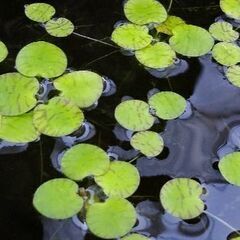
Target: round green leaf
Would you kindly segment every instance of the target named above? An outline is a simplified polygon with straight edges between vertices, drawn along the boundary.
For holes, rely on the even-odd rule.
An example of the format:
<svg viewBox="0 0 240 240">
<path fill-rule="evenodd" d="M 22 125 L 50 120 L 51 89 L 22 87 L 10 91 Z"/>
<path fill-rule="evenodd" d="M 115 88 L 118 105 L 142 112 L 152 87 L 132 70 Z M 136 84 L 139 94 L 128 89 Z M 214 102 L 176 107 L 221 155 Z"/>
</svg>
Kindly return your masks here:
<svg viewBox="0 0 240 240">
<path fill-rule="evenodd" d="M 124 199 L 118 198 L 109 198 L 103 203 L 95 203 L 89 207 L 87 213 L 86 218 L 87 224 L 91 232 L 95 235 L 102 238 L 108 239 L 117 238 L 122 236 L 126 234 L 131 230 L 134 225 L 136 221 L 136 213 L 134 208 L 130 202 Z"/>
<path fill-rule="evenodd" d="M 177 178 L 169 181 L 163 186 L 160 192 L 160 198 L 163 208 L 169 213 L 176 217 L 183 219 L 191 219 L 199 216 L 204 210 L 204 204 L 200 197 L 203 191 L 203 190 L 200 184 L 194 180 L 186 178 Z"/>
<path fill-rule="evenodd" d="M 41 104 L 37 106 L 34 110 L 34 114 L 33 121 L 35 126 L 39 132 L 49 136 L 57 137 L 66 135 L 70 134 L 78 129 L 82 125 L 84 118 L 83 112 L 73 103 L 63 98 L 59 97 L 55 97 L 50 100 L 47 104 Z"/>
<path fill-rule="evenodd" d="M 55 179 L 48 181 L 44 183 L 38 188 L 34 194 L 33 203 L 34 207 L 43 215 L 49 218 L 56 219 L 65 219 L 71 217 L 79 212 L 83 206 L 83 200 L 78 194 L 78 185 L 74 182 L 68 179 L 61 178 Z"/>
<path fill-rule="evenodd" d="M 101 76 L 93 72 L 89 71 L 76 71 L 64 75 L 54 80 L 54 85 L 57 90 L 61 91 L 61 95 L 68 99 L 69 99 L 76 104 L 81 108 L 84 108 L 89 107 L 95 103 L 98 100 L 102 93 L 103 89 L 103 81 Z"/>
<path fill-rule="evenodd" d="M 214 47 L 212 51 L 212 55 L 215 60 L 219 63 L 226 66 L 231 66 L 237 64 L 239 61 L 240 63 L 240 47 L 232 43 L 222 42 L 221 43 L 217 43 Z"/>
<path fill-rule="evenodd" d="M 79 144 L 74 146 L 65 152 L 61 160 L 61 171 L 68 177 L 74 180 L 75 180 L 79 181 L 88 176 L 96 176 L 104 174 L 109 168 L 109 164 L 110 164 L 109 158 L 106 152 L 100 148 L 94 145 L 88 144 Z"/>
<path fill-rule="evenodd" d="M 71 35 L 74 30 L 74 26 L 72 22 L 69 20 L 65 18 L 56 18 L 49 20 L 45 25 L 46 30 L 51 36 L 58 37 L 65 37 Z"/>
<path fill-rule="evenodd" d="M 106 195 L 110 197 L 121 197 L 126 198 L 130 196 L 136 191 L 138 187 L 140 182 L 140 178 L 139 173 L 136 167 L 135 167 L 129 163 L 121 161 L 114 161 L 110 163 L 110 166 L 107 172 L 102 175 L 94 177 L 97 184 L 101 187 Z"/>
<path fill-rule="evenodd" d="M 4 115 L 13 116 L 20 115 L 32 109 L 36 105 L 37 101 L 35 96 L 39 89 L 39 84 L 36 78 L 29 78 L 22 75 L 18 73 L 8 73 L 0 75 L 0 114 Z"/>
<path fill-rule="evenodd" d="M 42 23 L 46 22 L 52 18 L 52 17 L 55 13 L 55 11 L 54 7 L 49 4 L 45 3 L 32 3 L 34 4 L 25 5 L 25 15 L 30 19 L 34 21 Z"/>
<path fill-rule="evenodd" d="M 219 169 L 224 178 L 230 183 L 235 185 L 240 186 L 240 176 L 239 172 L 240 166 L 240 152 L 234 152 L 224 156 L 220 161 L 219 164 Z"/>
<path fill-rule="evenodd" d="M 175 16 L 171 16 L 169 15 L 165 21 L 156 27 L 157 32 L 163 33 L 169 35 L 173 35 L 173 32 L 172 32 L 174 28 L 178 26 L 178 25 L 185 24 L 185 21 L 179 17 Z"/>
<path fill-rule="evenodd" d="M 139 132 L 133 135 L 130 142 L 133 148 L 140 151 L 143 154 L 148 157 L 154 157 L 160 154 L 162 151 L 164 147 L 164 142 L 162 138 L 158 133 L 151 131 L 142 131 L 144 132 Z"/>
<path fill-rule="evenodd" d="M 230 17 L 235 19 L 240 20 L 240 7 L 239 9 L 240 4 L 240 0 L 220 0 L 220 7 L 224 13 Z"/>
<path fill-rule="evenodd" d="M 192 25 L 182 24 L 176 27 L 172 30 L 173 34 L 169 41 L 170 45 L 176 52 L 185 56 L 192 57 L 198 57 L 207 54 L 212 48 L 214 44 L 214 39 L 213 39 L 208 31 L 200 27 Z"/>
<path fill-rule="evenodd" d="M 132 22 L 136 24 L 141 25 L 153 23 L 160 23 L 166 20 L 167 16 L 167 13 L 163 5 L 159 2 L 155 0 L 128 0 L 124 5 L 124 12 L 127 19 Z"/>
<path fill-rule="evenodd" d="M 173 64 L 176 57 L 175 51 L 173 51 L 171 47 L 167 44 L 163 42 L 157 42 L 157 43 L 149 45 L 147 47 L 140 50 L 136 51 L 135 55 L 138 61 L 145 66 L 151 68 L 165 68 L 170 66 Z"/>
<path fill-rule="evenodd" d="M 58 47 L 53 44 L 47 42 L 41 41 L 37 42 L 33 42 L 27 45 L 21 49 L 17 56 L 16 61 L 16 67 L 18 71 L 24 75 L 29 77 L 38 76 L 44 78 L 51 78 L 59 76 L 65 72 L 67 65 L 67 58 L 64 52 Z"/>
<path fill-rule="evenodd" d="M 236 41 L 239 37 L 239 33 L 237 31 L 233 30 L 233 26 L 229 23 L 224 21 L 220 21 L 215 23 L 214 23 L 210 26 L 209 31 L 214 38 L 219 41 L 230 42 Z"/>
<path fill-rule="evenodd" d="M 8 50 L 5 44 L 1 41 L 0 42 L 0 61 L 1 63 L 4 59 L 5 61 L 5 57 L 6 58 L 8 54 Z"/>
<path fill-rule="evenodd" d="M 229 67 L 226 72 L 226 77 L 228 78 L 229 82 L 230 82 L 235 86 L 240 87 L 240 66 L 236 65 Z"/>
<path fill-rule="evenodd" d="M 156 111 L 156 115 L 160 118 L 166 120 L 174 119 L 182 115 L 186 108 L 186 101 L 183 97 L 176 93 L 168 91 L 164 91 L 155 94 L 149 98 L 149 105 Z"/>
<path fill-rule="evenodd" d="M 132 234 L 130 234 L 120 239 L 123 240 L 148 240 L 149 238 L 143 235 L 134 233 Z"/>
<path fill-rule="evenodd" d="M 122 25 L 121 25 L 115 29 L 114 30 L 111 37 L 112 41 L 114 42 L 119 46 L 125 49 L 130 50 L 138 50 L 143 48 L 147 46 L 151 43 L 152 39 L 152 36 L 148 34 L 148 29 L 146 26 L 142 26 L 131 24 L 124 24 Z"/>
<path fill-rule="evenodd" d="M 33 124 L 33 112 L 29 112 L 22 115 L 16 116 L 2 116 L 1 120 L 0 129 L 0 138 L 6 141 L 18 143 L 25 143 L 34 141 L 39 137 L 39 133 L 35 128 Z"/>
<path fill-rule="evenodd" d="M 128 100 L 121 103 L 116 107 L 115 112 L 115 117 L 118 123 L 125 128 L 132 131 L 143 131 L 148 129 L 151 128 L 154 122 L 154 118 L 150 113 L 150 109 L 148 104 L 143 101 L 139 100 Z"/>
</svg>

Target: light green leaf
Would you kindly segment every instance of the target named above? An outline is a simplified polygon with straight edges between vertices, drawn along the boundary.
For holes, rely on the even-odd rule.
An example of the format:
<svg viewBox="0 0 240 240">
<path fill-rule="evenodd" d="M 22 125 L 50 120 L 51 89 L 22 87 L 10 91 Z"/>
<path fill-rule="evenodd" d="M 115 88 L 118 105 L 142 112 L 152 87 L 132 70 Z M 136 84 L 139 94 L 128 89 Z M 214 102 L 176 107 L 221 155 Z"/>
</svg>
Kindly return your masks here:
<svg viewBox="0 0 240 240">
<path fill-rule="evenodd" d="M 157 32 L 163 33 L 169 35 L 173 35 L 173 32 L 172 32 L 174 28 L 178 26 L 178 25 L 185 24 L 185 21 L 179 17 L 175 16 L 171 16 L 169 15 L 165 21 L 156 27 Z"/>
<path fill-rule="evenodd" d="M 126 198 L 130 196 L 135 192 L 138 187 L 140 182 L 140 178 L 139 173 L 136 167 L 135 167 L 129 163 L 120 161 L 113 161 L 112 163 L 111 161 L 108 171 L 103 174 L 104 175 L 96 176 L 95 179 L 96 183 L 101 187 L 106 195 L 110 197 L 121 197 Z"/>
<path fill-rule="evenodd" d="M 71 179 L 79 181 L 88 176 L 96 176 L 101 175 L 108 171 L 110 162 L 108 156 L 106 152 L 100 148 L 94 145 L 88 144 L 79 144 L 74 146 L 65 152 L 61 160 L 61 169 L 64 174 Z"/>
<path fill-rule="evenodd" d="M 1 41 L 0 42 L 0 62 L 4 61 L 8 54 L 8 50 L 5 44 Z"/>
<path fill-rule="evenodd" d="M 175 51 L 173 51 L 171 47 L 167 44 L 163 42 L 158 42 L 151 45 L 148 45 L 147 47 L 140 50 L 136 51 L 135 55 L 138 61 L 145 66 L 151 68 L 165 68 L 170 66 L 173 65 L 174 61 L 176 57 Z"/>
<path fill-rule="evenodd" d="M 234 86 L 239 87 L 240 87 L 240 66 L 236 65 L 229 67 L 226 72 L 226 77 L 228 78 L 229 82 L 233 84 Z"/>
<path fill-rule="evenodd" d="M 33 42 L 27 45 L 21 49 L 17 56 L 16 61 L 16 67 L 19 72 L 24 75 L 31 77 L 36 76 L 44 78 L 50 78 L 57 77 L 64 73 L 66 69 L 67 65 L 67 58 L 64 52 L 58 47 L 53 44 L 47 42 L 41 41 Z"/>
<path fill-rule="evenodd" d="M 214 38 L 219 41 L 230 42 L 236 41 L 239 37 L 239 33 L 237 31 L 233 30 L 233 26 L 229 23 L 224 21 L 219 21 L 214 23 L 210 26 L 209 31 Z"/>
<path fill-rule="evenodd" d="M 240 7 L 239 9 L 240 4 L 240 0 L 220 0 L 220 7 L 224 13 L 228 16 L 237 20 L 240 20 Z"/>
<path fill-rule="evenodd" d="M 136 221 L 136 213 L 134 208 L 129 201 L 119 198 L 109 198 L 103 203 L 95 203 L 89 207 L 87 213 L 86 218 L 87 224 L 91 232 L 95 235 L 101 238 L 109 239 L 116 238 L 120 237 L 126 234 L 131 230 L 134 225 Z"/>
<path fill-rule="evenodd" d="M 160 118 L 166 120 L 174 119 L 182 115 L 186 108 L 186 101 L 183 97 L 176 93 L 168 91 L 164 91 L 155 94 L 149 98 L 149 105 L 156 111 L 156 115 Z"/>
<path fill-rule="evenodd" d="M 176 27 L 172 30 L 173 34 L 169 41 L 170 45 L 176 52 L 185 56 L 192 57 L 198 57 L 207 54 L 212 48 L 214 44 L 214 39 L 213 39 L 208 31 L 200 27 L 192 25 L 182 24 Z"/>
<path fill-rule="evenodd" d="M 148 104 L 143 101 L 139 100 L 128 100 L 121 103 L 116 107 L 115 112 L 115 117 L 118 123 L 125 128 L 132 131 L 142 131 L 147 130 L 152 127 L 152 126 L 154 122 L 154 118 L 150 113 L 150 109 Z"/>
<path fill-rule="evenodd" d="M 116 43 L 119 46 L 125 49 L 130 50 L 138 50 L 143 48 L 147 46 L 151 43 L 152 39 L 152 36 L 148 34 L 148 29 L 146 26 L 142 26 L 131 24 L 125 24 L 118 26 L 113 32 L 111 37 L 112 41 Z"/>
<path fill-rule="evenodd" d="M 220 159 L 219 164 L 219 169 L 224 178 L 230 183 L 235 185 L 240 186 L 240 176 L 239 172 L 240 166 L 240 152 L 234 152 L 224 156 L 224 157 Z"/>
<path fill-rule="evenodd" d="M 36 129 L 33 124 L 33 112 L 29 112 L 22 115 L 16 116 L 2 116 L 1 120 L 0 129 L 0 138 L 6 141 L 18 143 L 25 143 L 34 141 L 39 137 L 39 133 Z"/>
<path fill-rule="evenodd" d="M 183 219 L 192 219 L 199 216 L 204 210 L 204 204 L 200 197 L 203 191 L 203 190 L 200 184 L 194 180 L 186 178 L 177 178 L 169 181 L 163 186 L 160 192 L 160 198 L 163 208 L 169 213 L 176 217 Z"/>
<path fill-rule="evenodd" d="M 57 179 L 53 179 L 48 181 L 44 183 L 38 188 L 34 194 L 33 203 L 34 207 L 43 215 L 49 218 L 56 219 L 64 219 L 69 218 L 76 214 L 80 211 L 83 206 L 83 200 L 78 194 L 78 185 L 74 182 L 68 179 L 59 178 Z"/>
<path fill-rule="evenodd" d="M 25 5 L 25 15 L 30 19 L 34 21 L 42 23 L 46 22 L 51 19 L 51 18 L 55 13 L 55 11 L 54 7 L 49 4 L 45 3 L 35 3 L 31 4 Z"/>
<path fill-rule="evenodd" d="M 55 97 L 51 99 L 47 104 L 41 104 L 37 106 L 34 110 L 34 115 L 33 119 L 34 125 L 40 133 L 50 136 L 58 137 L 70 134 L 78 129 L 82 125 L 84 118 L 83 112 L 73 103 L 61 97 Z"/>
<path fill-rule="evenodd" d="M 221 42 L 222 43 L 217 43 L 214 47 L 212 51 L 212 55 L 215 60 L 219 63 L 226 66 L 232 66 L 240 62 L 240 47 L 233 43 Z"/>
<path fill-rule="evenodd" d="M 54 86 L 55 86 L 57 90 L 61 91 L 61 96 L 65 97 L 65 98 L 69 99 L 76 104 L 81 108 L 84 108 L 89 107 L 95 103 L 100 97 L 102 93 L 103 89 L 103 80 L 101 76 L 93 72 L 89 71 L 76 71 L 69 73 L 62 76 L 54 80 Z"/>
<path fill-rule="evenodd" d="M 22 75 L 18 73 L 8 73 L 0 75 L 0 114 L 4 115 L 13 116 L 20 115 L 32 109 L 36 105 L 37 101 L 35 96 L 39 89 L 39 84 L 36 78 L 29 78 Z"/>
<path fill-rule="evenodd" d="M 140 151 L 143 154 L 148 157 L 154 157 L 158 155 L 162 152 L 164 146 L 164 142 L 162 138 L 158 133 L 151 131 L 142 131 L 144 132 L 139 132 L 133 135 L 130 142 L 133 148 Z"/>
<path fill-rule="evenodd" d="M 155 0 L 128 0 L 124 5 L 124 12 L 127 19 L 131 22 L 139 25 L 143 25 L 153 23 L 160 23 L 166 20 L 167 16 L 167 13 L 163 5 L 159 2 Z"/>
<path fill-rule="evenodd" d="M 45 25 L 46 30 L 51 36 L 58 37 L 65 37 L 71 35 L 74 30 L 74 26 L 72 22 L 70 20 L 60 17 L 62 18 L 55 18 L 48 21 Z"/>
<path fill-rule="evenodd" d="M 135 233 L 131 233 L 133 234 L 130 234 L 120 239 L 123 240 L 147 240 L 151 239 L 143 235 Z"/>
</svg>

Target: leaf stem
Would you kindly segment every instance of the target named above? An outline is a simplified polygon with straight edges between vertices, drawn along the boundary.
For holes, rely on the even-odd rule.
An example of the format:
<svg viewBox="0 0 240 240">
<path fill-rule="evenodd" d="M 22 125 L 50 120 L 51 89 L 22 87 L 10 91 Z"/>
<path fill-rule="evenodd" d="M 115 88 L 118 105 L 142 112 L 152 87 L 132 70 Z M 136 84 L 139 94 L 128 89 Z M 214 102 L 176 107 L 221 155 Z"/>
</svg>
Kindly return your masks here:
<svg viewBox="0 0 240 240">
<path fill-rule="evenodd" d="M 80 34 L 76 32 L 73 32 L 73 34 L 79 37 L 83 38 L 96 42 L 100 43 L 104 45 L 110 46 L 114 48 L 118 48 L 118 47 L 114 45 L 100 40 L 90 37 Z"/>
<path fill-rule="evenodd" d="M 170 1 L 167 11 L 168 12 L 171 10 L 173 2 L 173 0 L 170 0 Z"/>
<path fill-rule="evenodd" d="M 232 231 L 236 233 L 240 236 L 240 232 L 229 224 L 220 218 L 213 214 L 205 210 L 204 213 L 205 213 L 210 216 L 214 219 L 218 221 L 224 225 L 225 226 L 232 230 Z"/>
</svg>

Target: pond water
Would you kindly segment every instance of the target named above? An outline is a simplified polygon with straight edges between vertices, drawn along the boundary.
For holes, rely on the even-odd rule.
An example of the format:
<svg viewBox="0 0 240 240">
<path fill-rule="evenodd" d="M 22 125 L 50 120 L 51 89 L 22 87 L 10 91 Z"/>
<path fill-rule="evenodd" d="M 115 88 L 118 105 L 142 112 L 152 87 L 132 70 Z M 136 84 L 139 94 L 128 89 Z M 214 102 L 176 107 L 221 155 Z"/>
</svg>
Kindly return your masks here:
<svg viewBox="0 0 240 240">
<path fill-rule="evenodd" d="M 17 53 L 23 46 L 32 41 L 43 40 L 54 43 L 62 48 L 67 55 L 69 62 L 68 66 L 74 69 L 88 69 L 109 77 L 117 84 L 117 92 L 112 96 L 101 98 L 96 109 L 86 113 L 86 119 L 96 127 L 96 135 L 86 142 L 95 144 L 107 150 L 111 145 L 113 151 L 119 154 L 123 160 L 133 158 L 137 154 L 131 150 L 129 142 L 118 140 L 113 132 L 116 122 L 113 115 L 115 108 L 123 96 L 130 96 L 137 99 L 147 100 L 147 93 L 154 88 L 173 91 L 180 94 L 191 101 L 193 108 L 193 114 L 191 118 L 173 120 L 156 124 L 153 129 L 162 133 L 166 146 L 162 154 L 152 159 L 139 158 L 136 163 L 142 177 L 140 186 L 136 193 L 129 199 L 137 206 L 138 212 L 143 216 L 146 226 L 138 231 L 157 239 L 180 240 L 194 239 L 201 240 L 226 240 L 231 231 L 217 221 L 203 214 L 200 218 L 189 222 L 180 221 L 165 213 L 159 203 L 159 191 L 164 183 L 168 180 L 175 177 L 187 177 L 196 179 L 203 184 L 207 192 L 205 196 L 208 211 L 220 217 L 237 229 L 240 229 L 240 188 L 227 184 L 221 176 L 216 163 L 216 159 L 229 150 L 226 146 L 232 128 L 239 125 L 240 119 L 240 105 L 236 99 L 240 94 L 240 90 L 230 85 L 224 77 L 222 68 L 212 60 L 210 54 L 199 58 L 184 58 L 187 68 L 185 72 L 172 77 L 160 79 L 153 76 L 137 63 L 136 58 L 124 56 L 118 49 L 72 35 L 63 39 L 58 39 L 47 35 L 42 27 L 25 18 L 23 8 L 29 1 L 10 0 L 1 3 L 0 15 L 1 39 L 8 47 L 10 53 L 8 57 L 0 66 L 1 74 L 14 71 L 15 59 Z M 32 205 L 32 196 L 37 187 L 46 180 L 61 176 L 61 174 L 53 168 L 50 157 L 55 146 L 55 139 L 42 135 L 40 141 L 29 144 L 28 149 L 15 153 L 21 148 L 11 147 L 0 149 L 0 177 L 1 195 L 0 226 L 2 238 L 12 240 L 36 240 L 40 239 L 55 240 L 95 239 L 93 235 L 84 233 L 73 225 L 71 221 L 57 221 L 41 218 L 34 209 Z M 76 27 L 75 32 L 108 42 L 115 23 L 124 18 L 122 10 L 123 0 L 84 0 L 80 1 L 68 0 L 66 1 L 47 1 L 55 6 L 58 14 L 68 18 L 73 21 Z M 219 1 L 191 1 L 175 0 L 170 13 L 181 17 L 190 23 L 207 28 L 216 18 L 222 14 L 219 7 Z M 163 5 L 168 6 L 168 0 L 162 0 Z M 119 138 L 123 137 L 118 130 Z"/>
</svg>

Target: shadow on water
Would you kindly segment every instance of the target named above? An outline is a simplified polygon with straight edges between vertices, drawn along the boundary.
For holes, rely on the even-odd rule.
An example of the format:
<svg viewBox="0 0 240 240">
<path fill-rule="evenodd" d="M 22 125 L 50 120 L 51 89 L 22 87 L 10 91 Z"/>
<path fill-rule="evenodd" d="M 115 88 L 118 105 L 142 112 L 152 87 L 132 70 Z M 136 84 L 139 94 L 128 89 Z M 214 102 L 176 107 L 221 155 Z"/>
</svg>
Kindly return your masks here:
<svg viewBox="0 0 240 240">
<path fill-rule="evenodd" d="M 55 43 L 65 51 L 69 60 L 69 67 L 76 69 L 89 69 L 112 78 L 117 85 L 117 91 L 114 96 L 101 98 L 98 107 L 92 111 L 86 113 L 86 119 L 96 126 L 97 134 L 87 142 L 96 144 L 105 149 L 111 146 L 111 150 L 117 151 L 123 160 L 133 158 L 137 153 L 130 150 L 130 145 L 125 141 L 118 140 L 113 133 L 115 122 L 113 115 L 114 109 L 124 95 L 139 99 L 146 100 L 148 91 L 154 88 L 165 90 L 172 90 L 189 99 L 194 109 L 192 117 L 186 120 L 179 119 L 157 124 L 153 129 L 162 133 L 166 146 L 164 153 L 156 158 L 148 159 L 142 157 L 137 160 L 137 165 L 142 176 L 142 181 L 138 190 L 130 199 L 137 207 L 138 214 L 142 216 L 142 222 L 137 226 L 140 232 L 158 239 L 179 240 L 195 239 L 200 240 L 226 240 L 230 231 L 206 215 L 202 215 L 200 220 L 191 223 L 178 220 L 165 213 L 158 201 L 158 195 L 162 185 L 168 180 L 175 177 L 183 177 L 196 178 L 205 186 L 208 195 L 204 196 L 209 211 L 229 222 L 236 228 L 240 228 L 239 221 L 239 201 L 240 190 L 236 187 L 226 184 L 218 171 L 216 162 L 219 156 L 230 149 L 219 151 L 229 140 L 229 134 L 232 127 L 238 125 L 240 110 L 240 106 L 235 99 L 240 95 L 240 91 L 226 81 L 219 66 L 213 62 L 209 55 L 203 57 L 199 59 L 185 59 L 189 66 L 187 72 L 165 79 L 158 79 L 150 74 L 132 57 L 123 56 L 120 52 L 110 47 L 86 40 L 73 35 L 61 40 L 48 36 L 40 26 L 29 21 L 24 16 L 23 5 L 31 1 L 10 0 L 2 5 L 0 11 L 0 37 L 7 45 L 10 51 L 8 59 L 0 65 L 1 74 L 14 71 L 14 60 L 19 49 L 27 43 L 41 39 Z M 48 219 L 41 219 L 32 206 L 32 195 L 41 182 L 61 175 L 51 165 L 50 157 L 55 142 L 52 138 L 41 137 L 41 141 L 30 144 L 27 150 L 16 154 L 0 154 L 0 170 L 1 200 L 0 222 L 1 236 L 10 240 L 20 239 L 29 240 L 62 240 L 95 239 L 91 234 L 87 234 L 76 227 L 71 220 L 61 221 L 55 221 Z M 76 26 L 76 32 L 99 39 L 109 40 L 114 23 L 123 18 L 122 9 L 122 1 L 118 0 L 113 1 L 107 0 L 57 1 L 48 1 L 55 6 L 59 15 L 64 16 L 72 20 Z M 196 4 L 194 0 L 190 1 L 176 0 L 173 5 L 172 12 L 193 24 L 208 27 L 220 13 L 217 1 L 202 1 Z M 168 1 L 161 1 L 167 5 Z"/>
</svg>

